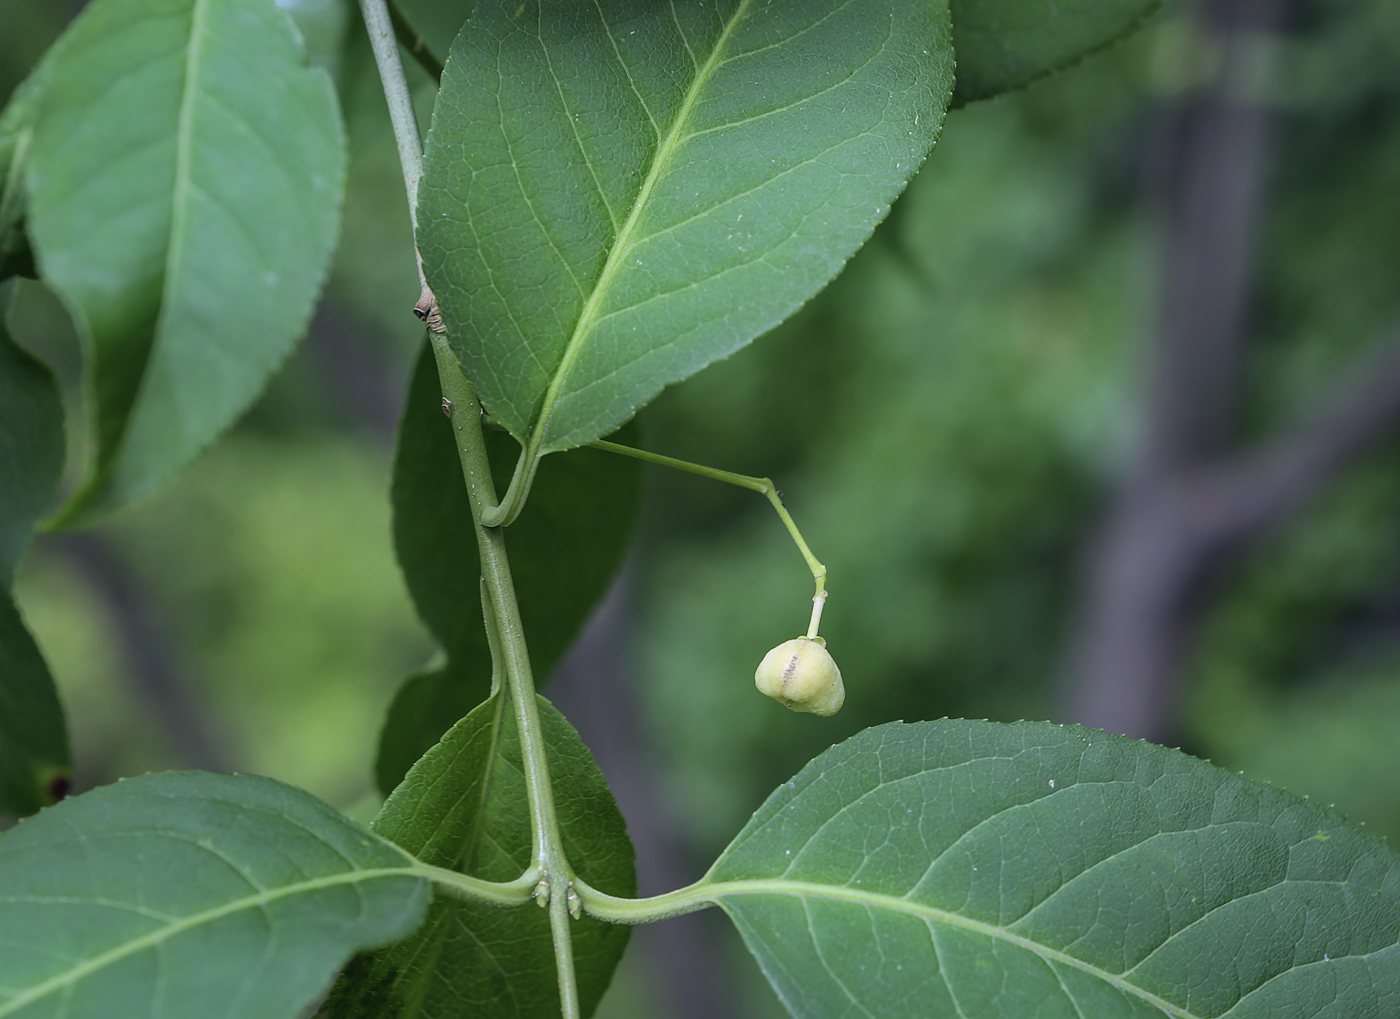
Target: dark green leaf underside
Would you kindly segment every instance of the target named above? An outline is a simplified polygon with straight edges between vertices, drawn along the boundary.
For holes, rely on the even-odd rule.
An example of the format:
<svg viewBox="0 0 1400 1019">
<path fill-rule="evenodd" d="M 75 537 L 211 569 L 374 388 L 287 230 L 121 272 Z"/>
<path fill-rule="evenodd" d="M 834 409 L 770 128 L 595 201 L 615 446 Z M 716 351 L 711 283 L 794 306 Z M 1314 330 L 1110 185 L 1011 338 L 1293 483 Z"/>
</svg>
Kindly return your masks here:
<svg viewBox="0 0 1400 1019">
<path fill-rule="evenodd" d="M 742 347 L 786 317 L 825 284 L 868 236 L 933 145 L 951 89 L 952 58 L 946 7 L 936 2 L 816 0 L 779 4 L 739 0 L 680 4 L 643 1 L 563 6 L 500 0 L 480 3 L 452 49 L 436 108 L 421 193 L 420 235 L 425 267 L 443 309 L 449 336 L 488 411 L 534 452 L 579 446 L 614 430 L 663 387 Z"/>
<path fill-rule="evenodd" d="M 533 906 L 505 910 L 440 897 L 420 932 L 402 943 L 355 960 L 337 986 L 323 1014 L 329 1019 L 492 1017 L 556 1017 L 559 1009 L 548 915 Z M 410 772 L 385 805 L 373 828 L 426 862 L 498 881 L 515 880 L 531 863 L 531 832 L 516 723 L 509 703 L 498 694 L 456 725 Z M 538 702 L 564 844 L 576 872 L 590 883 L 618 896 L 636 894 L 632 850 L 624 822 L 596 765 L 568 722 L 542 697 Z M 605 990 L 627 942 L 629 929 L 585 917 L 572 924 L 572 941 L 582 1009 L 590 1015 Z"/>
<path fill-rule="evenodd" d="M 336 237 L 344 174 L 344 145 L 333 90 L 324 72 L 309 69 L 296 30 L 271 0 L 94 0 L 71 26 L 46 73 L 25 177 L 29 231 L 43 276 L 62 295 L 83 333 L 95 452 L 87 479 L 63 517 L 70 524 L 131 501 L 160 484 L 217 436 L 248 406 L 306 326 Z"/>
<path fill-rule="evenodd" d="M 56 800 L 66 790 L 70 767 L 69 743 L 62 706 L 46 663 L 23 622 L 10 593 L 15 571 L 35 522 L 50 508 L 60 480 L 64 457 L 63 411 L 55 380 L 49 370 L 12 341 L 3 321 L 14 285 L 0 283 L 0 813 L 25 816 Z"/>
<path fill-rule="evenodd" d="M 449 421 L 441 410 L 441 396 L 431 349 L 425 344 L 415 369 L 399 435 L 392 492 L 396 552 L 416 608 L 448 657 L 445 664 L 410 677 L 394 700 L 382 734 L 376 770 L 378 785 L 387 795 L 411 766 L 454 723 L 483 701 L 490 691 L 491 661 L 485 637 L 479 589 L 480 565 L 470 508 Z M 639 493 L 640 465 L 636 460 L 585 448 L 545 458 L 522 516 L 505 532 L 515 585 L 536 674 L 546 679 L 612 580 L 629 544 Z M 494 463 L 508 469 L 518 452 L 518 445 L 504 433 L 490 432 L 487 439 Z M 618 438 L 633 442 L 635 429 Z"/>
<path fill-rule="evenodd" d="M 25 626 L 8 588 L 0 588 L 0 813 L 23 817 L 59 799 L 67 790 L 71 767 L 69 741 L 63 708 L 47 664 Z"/>
<path fill-rule="evenodd" d="M 289 1019 L 304 1009 L 353 951 L 405 936 L 419 924 L 429 897 L 425 881 L 409 872 L 410 858 L 307 794 L 265 778 L 168 772 L 124 781 L 58 804 L 0 836 L 0 1016 L 93 1019 L 158 1015 L 165 1019 Z"/>
<path fill-rule="evenodd" d="M 715 892 L 795 1016 L 978 1016 L 1385 1017 L 1400 1003 L 1400 857 L 1381 840 L 1350 827 L 1336 813 L 1164 748 L 1078 728 L 944 720 L 879 726 L 829 750 L 769 798 L 712 869 Z"/>
<path fill-rule="evenodd" d="M 10 588 L 22 552 L 38 519 L 49 510 L 56 495 L 64 464 L 64 418 L 57 384 L 48 368 L 19 347 L 9 335 L 4 318 L 13 288 L 12 284 L 0 284 L 0 588 Z"/>
<path fill-rule="evenodd" d="M 1161 0 L 951 0 L 952 32 L 957 64 L 954 106 L 1000 94 L 1075 63 L 1087 55 L 1126 36 L 1160 6 Z"/>
</svg>

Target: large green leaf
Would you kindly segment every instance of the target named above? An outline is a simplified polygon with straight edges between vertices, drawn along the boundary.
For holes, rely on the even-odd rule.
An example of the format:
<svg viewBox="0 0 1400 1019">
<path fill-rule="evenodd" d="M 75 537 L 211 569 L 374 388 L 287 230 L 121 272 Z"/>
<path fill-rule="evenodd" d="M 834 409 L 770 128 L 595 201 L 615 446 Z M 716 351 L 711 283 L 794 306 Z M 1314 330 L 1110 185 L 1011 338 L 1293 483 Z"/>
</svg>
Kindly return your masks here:
<svg viewBox="0 0 1400 1019">
<path fill-rule="evenodd" d="M 322 1014 L 331 1019 L 447 1019 L 452 1016 L 553 1018 L 560 1013 L 548 915 L 533 906 L 507 910 L 441 897 L 431 906 L 427 922 L 413 938 L 353 961 Z M 532 839 L 517 726 L 510 702 L 499 693 L 458 723 L 412 770 L 386 803 L 372 827 L 425 862 L 497 881 L 516 880 L 531 863 Z M 624 821 L 599 770 L 570 724 L 542 697 L 538 701 L 562 835 L 571 864 L 582 879 L 614 895 L 635 895 L 633 854 Z M 626 946 L 629 929 L 583 916 L 571 926 L 582 1011 L 588 1016 L 596 1007 Z"/>
<path fill-rule="evenodd" d="M 68 790 L 71 768 L 69 741 L 63 708 L 45 660 L 23 622 L 8 588 L 0 588 L 0 812 L 22 817 L 60 799 Z"/>
<path fill-rule="evenodd" d="M 49 510 L 56 495 L 64 464 L 64 417 L 57 384 L 48 368 L 17 345 L 8 333 L 4 319 L 13 288 L 12 284 L 0 284 L 0 588 L 8 589 L 13 583 L 15 570 L 37 520 Z"/>
<path fill-rule="evenodd" d="M 5 327 L 4 316 L 14 286 L 0 283 L 0 812 L 16 815 L 30 814 L 60 797 L 66 789 L 70 772 L 70 751 L 63 710 L 46 663 L 21 618 L 10 593 L 15 570 L 35 522 L 50 508 L 60 482 L 64 457 L 63 412 L 56 382 L 48 369 L 13 342 Z"/>
<path fill-rule="evenodd" d="M 396 453 L 392 491 L 395 547 L 417 610 L 447 655 L 445 664 L 410 677 L 391 707 L 382 736 L 376 769 L 378 785 L 386 794 L 396 786 L 413 762 L 490 693 L 491 657 L 486 640 L 479 589 L 480 570 L 475 531 L 450 424 L 441 411 L 441 396 L 431 349 L 425 344 L 411 382 Z M 507 533 L 515 587 L 536 673 L 543 680 L 567 648 L 615 574 L 629 542 L 639 493 L 639 462 L 590 448 L 549 458 L 542 465 L 527 505 Z M 508 468 L 518 447 L 507 435 L 487 433 L 494 464 Z M 627 442 L 636 433 L 629 431 L 618 437 Z"/>
<path fill-rule="evenodd" d="M 604 4 L 480 2 L 452 48 L 429 136 L 419 218 L 423 258 L 455 348 L 489 412 L 535 453 L 583 444 L 616 429 L 661 389 L 738 349 L 782 320 L 830 280 L 886 213 L 935 141 L 953 82 L 947 9 L 942 2 L 796 0 L 780 3 L 728 0 L 706 4 L 635 0 Z"/>
<path fill-rule="evenodd" d="M 43 276 L 62 294 L 83 335 L 95 454 L 87 479 L 64 513 L 64 523 L 80 522 L 149 492 L 195 455 L 248 406 L 306 326 L 333 247 L 345 169 L 343 140 L 331 82 L 322 71 L 309 69 L 294 28 L 271 0 L 95 0 L 72 25 L 52 61 L 38 106 L 25 176 L 29 231 Z"/>
<path fill-rule="evenodd" d="M 119 782 L 52 807 L 0 837 L 0 1016 L 76 1019 L 157 1016 L 163 1019 L 275 1019 L 294 1016 L 316 996 L 351 952 L 405 936 L 419 924 L 430 895 L 411 858 L 307 794 L 266 778 L 168 772 Z"/>
<path fill-rule="evenodd" d="M 952 30 L 957 66 L 954 106 L 1017 88 L 1074 62 L 1130 33 L 1160 6 L 1161 0 L 951 0 Z"/>
<path fill-rule="evenodd" d="M 1388 1017 L 1400 1001 L 1400 856 L 1381 839 L 1348 826 L 1337 813 L 1165 748 L 1076 727 L 946 720 L 874 727 L 824 753 L 769 798 L 717 862 L 705 883 L 736 924 L 786 1005 L 796 1016 L 1096 1017 Z"/>
<path fill-rule="evenodd" d="M 23 227 L 27 204 L 23 186 L 23 171 L 32 141 L 33 120 L 47 71 L 52 63 L 55 46 L 15 91 L 0 114 L 0 281 L 18 274 L 33 277 L 32 253 Z"/>
</svg>

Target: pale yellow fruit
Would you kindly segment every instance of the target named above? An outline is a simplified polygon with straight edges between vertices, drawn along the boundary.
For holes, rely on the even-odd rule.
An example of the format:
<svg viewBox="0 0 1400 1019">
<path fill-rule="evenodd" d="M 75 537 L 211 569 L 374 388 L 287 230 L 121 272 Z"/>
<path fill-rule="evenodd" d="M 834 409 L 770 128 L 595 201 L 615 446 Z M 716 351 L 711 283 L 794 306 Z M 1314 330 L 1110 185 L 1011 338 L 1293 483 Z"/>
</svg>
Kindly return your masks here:
<svg viewBox="0 0 1400 1019">
<path fill-rule="evenodd" d="M 825 716 L 834 715 L 844 705 L 845 693 L 840 670 L 821 640 L 800 637 L 782 643 L 767 653 L 755 673 L 755 684 L 759 691 L 794 710 Z"/>
</svg>

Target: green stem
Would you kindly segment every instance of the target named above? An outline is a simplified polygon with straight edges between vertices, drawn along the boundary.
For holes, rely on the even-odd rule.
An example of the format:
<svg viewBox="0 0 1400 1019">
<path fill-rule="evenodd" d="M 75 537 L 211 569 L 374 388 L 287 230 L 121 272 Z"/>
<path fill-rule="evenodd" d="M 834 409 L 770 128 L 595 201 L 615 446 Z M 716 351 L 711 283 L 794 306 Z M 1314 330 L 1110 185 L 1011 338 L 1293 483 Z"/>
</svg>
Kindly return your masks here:
<svg viewBox="0 0 1400 1019">
<path fill-rule="evenodd" d="M 490 609 L 487 616 L 517 719 L 532 827 L 533 865 L 519 881 L 533 883 L 536 895 L 551 907 L 551 926 L 563 1019 L 578 1019 L 580 1014 L 574 970 L 567 898 L 574 877 L 562 845 L 532 674 L 503 538 L 496 516 L 517 513 L 529 485 L 515 486 L 505 514 L 497 502 L 484 440 L 479 401 L 435 320 L 437 304 L 424 278 L 420 257 L 417 262 L 423 292 L 417 311 L 430 325 L 429 334 L 469 496 L 478 543 L 483 581 Z M 422 175 L 422 142 L 385 0 L 359 0 L 391 116 L 416 238 L 418 183 Z M 478 894 L 487 882 L 478 882 L 471 886 Z M 454 886 L 464 890 L 468 886 L 452 878 Z"/>
<path fill-rule="evenodd" d="M 425 877 L 455 896 L 467 900 L 503 907 L 519 906 L 529 902 L 539 875 L 533 870 L 528 870 L 519 878 L 511 882 L 491 882 L 452 870 L 416 861 L 411 871 Z"/>
<path fill-rule="evenodd" d="M 718 903 L 718 893 L 724 889 L 723 885 L 711 885 L 703 878 L 694 884 L 661 895 L 645 898 L 626 898 L 609 895 L 596 889 L 576 877 L 574 885 L 584 911 L 597 918 L 611 922 L 631 924 L 649 923 L 710 907 Z"/>
<path fill-rule="evenodd" d="M 491 696 L 495 696 L 501 689 L 505 667 L 503 645 L 499 630 L 499 625 L 486 583 L 483 577 L 479 585 L 485 626 L 492 665 L 492 671 L 490 691 Z"/>
<path fill-rule="evenodd" d="M 737 474 L 602 440 L 588 444 L 593 447 L 680 470 L 741 487 L 763 494 L 772 505 L 799 549 L 815 580 L 816 590 L 813 600 L 813 609 L 807 637 L 817 638 L 823 608 L 828 595 L 826 588 L 827 568 L 814 556 L 784 505 L 779 492 L 771 479 Z"/>
<path fill-rule="evenodd" d="M 531 668 L 501 527 L 484 524 L 485 510 L 497 505 L 481 420 L 481 407 L 444 335 L 428 333 L 436 361 L 473 514 L 484 583 L 494 625 L 495 639 L 518 724 L 531 819 L 534 861 L 542 904 L 549 906 L 561 1002 L 565 1019 L 579 1016 L 569 925 L 567 894 L 574 877 L 562 845 Z"/>
<path fill-rule="evenodd" d="M 423 170 L 423 147 L 421 134 L 413 107 L 411 91 L 408 85 L 400 58 L 395 28 L 385 0 L 360 0 L 360 6 L 388 106 L 399 156 L 414 231 L 416 236 L 418 186 Z"/>
</svg>

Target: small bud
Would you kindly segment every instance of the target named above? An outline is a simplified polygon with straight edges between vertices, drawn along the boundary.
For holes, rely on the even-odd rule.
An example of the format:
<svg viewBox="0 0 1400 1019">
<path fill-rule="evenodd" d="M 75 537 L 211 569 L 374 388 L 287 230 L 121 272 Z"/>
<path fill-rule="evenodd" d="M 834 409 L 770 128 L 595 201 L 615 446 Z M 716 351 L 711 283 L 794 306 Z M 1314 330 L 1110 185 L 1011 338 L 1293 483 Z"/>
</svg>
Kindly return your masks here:
<svg viewBox="0 0 1400 1019">
<path fill-rule="evenodd" d="M 759 691 L 794 710 L 825 716 L 834 715 L 844 705 L 845 693 L 840 670 L 820 639 L 799 637 L 779 645 L 767 653 L 755 673 L 755 684 Z"/>
</svg>

